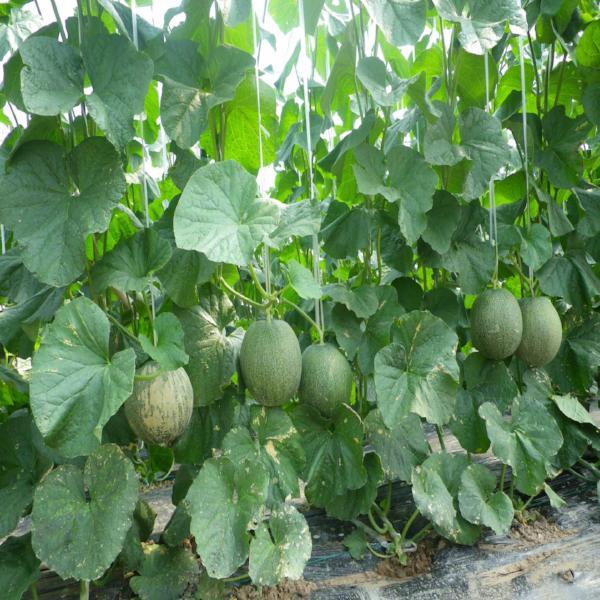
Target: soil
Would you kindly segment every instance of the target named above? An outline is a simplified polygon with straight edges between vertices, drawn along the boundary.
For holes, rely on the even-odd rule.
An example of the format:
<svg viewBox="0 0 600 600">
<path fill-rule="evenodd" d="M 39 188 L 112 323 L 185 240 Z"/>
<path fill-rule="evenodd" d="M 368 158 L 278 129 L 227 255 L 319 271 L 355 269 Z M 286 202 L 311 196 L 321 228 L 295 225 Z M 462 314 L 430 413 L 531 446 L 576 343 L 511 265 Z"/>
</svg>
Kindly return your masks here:
<svg viewBox="0 0 600 600">
<path fill-rule="evenodd" d="M 420 542 L 416 551 L 408 554 L 408 563 L 403 565 L 395 558 L 380 561 L 376 568 L 377 574 L 385 577 L 397 579 L 403 579 L 413 577 L 428 572 L 431 568 L 434 556 L 441 547 L 429 541 Z"/>
<path fill-rule="evenodd" d="M 237 588 L 233 593 L 231 598 L 237 600 L 304 600 L 310 598 L 312 592 L 316 590 L 318 586 L 313 582 L 302 580 L 295 580 L 285 579 L 276 586 L 264 587 L 260 590 L 255 586 L 251 585 L 247 585 Z"/>
<path fill-rule="evenodd" d="M 528 546 L 547 544 L 573 535 L 573 531 L 561 529 L 557 524 L 536 512 L 530 513 L 534 518 L 523 523 L 517 522 L 512 528 L 509 534 L 509 537 Z"/>
</svg>

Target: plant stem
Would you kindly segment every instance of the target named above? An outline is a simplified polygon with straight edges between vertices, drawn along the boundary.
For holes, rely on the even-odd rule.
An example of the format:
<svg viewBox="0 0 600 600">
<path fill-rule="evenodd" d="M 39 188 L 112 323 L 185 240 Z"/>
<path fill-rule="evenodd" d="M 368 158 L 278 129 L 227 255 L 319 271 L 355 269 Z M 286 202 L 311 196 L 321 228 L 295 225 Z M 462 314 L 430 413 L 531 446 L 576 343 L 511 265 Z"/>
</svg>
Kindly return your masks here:
<svg viewBox="0 0 600 600">
<path fill-rule="evenodd" d="M 527 34 L 528 40 L 528 44 L 530 51 L 531 58 L 533 63 L 534 71 L 534 75 L 536 82 L 536 104 L 538 115 L 542 114 L 541 113 L 541 109 L 540 94 L 542 90 L 540 81 L 539 76 L 538 69 L 530 33 L 529 34 L 529 30 Z M 524 137 L 527 135 L 524 133 Z"/>
<path fill-rule="evenodd" d="M 261 303 L 255 301 L 249 298 L 236 290 L 226 282 L 226 280 L 221 276 L 219 279 L 220 283 L 231 293 L 248 304 L 257 308 L 261 309 L 265 309 L 272 304 L 271 299 L 269 302 Z"/>
<path fill-rule="evenodd" d="M 436 431 L 440 445 L 442 451 L 446 453 L 446 448 L 444 440 L 444 435 L 442 427 L 440 425 L 436 425 Z"/>
<path fill-rule="evenodd" d="M 66 42 L 67 40 L 66 32 L 65 31 L 64 26 L 60 17 L 55 0 L 50 0 L 51 4 L 57 24 L 58 24 L 60 33 L 63 41 Z"/>
<path fill-rule="evenodd" d="M 530 503 L 537 495 L 538 494 L 533 494 L 533 495 L 529 497 L 529 498 L 522 507 L 519 512 L 522 513 L 526 510 Z"/>
<path fill-rule="evenodd" d="M 245 573 L 240 575 L 223 579 L 222 581 L 223 581 L 227 583 L 231 583 L 245 580 L 250 578 L 249 574 Z"/>
<path fill-rule="evenodd" d="M 564 75 L 565 68 L 567 63 L 567 53 L 565 52 L 563 56 L 563 60 L 561 64 L 559 75 L 559 79 L 557 85 L 554 102 L 553 104 L 553 108 L 557 106 L 562 86 Z"/>
<path fill-rule="evenodd" d="M 390 555 L 387 555 L 379 552 L 374 549 L 369 542 L 366 542 L 367 547 L 372 554 L 377 557 L 382 559 L 386 559 L 390 558 Z"/>
<path fill-rule="evenodd" d="M 137 342 L 138 341 L 139 341 L 136 336 L 125 327 L 114 317 L 109 313 L 107 312 L 106 314 L 110 321 L 123 333 L 129 337 Z"/>
<path fill-rule="evenodd" d="M 578 462 L 584 466 L 593 473 L 596 477 L 600 478 L 600 469 L 599 469 L 594 465 L 586 460 L 582 458 L 580 458 Z"/>
<path fill-rule="evenodd" d="M 79 593 L 80 600 L 88 600 L 89 596 L 89 581 L 80 580 L 80 585 L 80 595 Z"/>
<path fill-rule="evenodd" d="M 317 330 L 319 337 L 320 343 L 324 343 L 324 335 L 323 331 L 319 325 L 304 311 L 297 305 L 293 302 L 283 297 L 282 296 L 281 300 L 293 308 L 304 318 Z"/>
<path fill-rule="evenodd" d="M 386 515 L 389 514 L 389 511 L 391 507 L 392 487 L 392 482 L 393 481 L 389 480 L 387 486 L 385 501 L 384 508 L 384 512 Z"/>
<path fill-rule="evenodd" d="M 414 535 L 411 539 L 414 543 L 418 543 L 421 540 L 433 529 L 433 525 L 430 523 L 426 524 L 421 530 Z"/>
<path fill-rule="evenodd" d="M 401 533 L 401 541 L 404 541 L 406 538 L 410 528 L 414 521 L 418 516 L 420 514 L 418 509 L 415 509 L 405 524 Z"/>
<path fill-rule="evenodd" d="M 35 581 L 34 583 L 32 583 L 29 589 L 31 597 L 32 600 L 39 600 L 39 594 L 38 596 L 37 585 Z"/>
<path fill-rule="evenodd" d="M 381 543 L 386 541 L 384 537 L 374 529 L 368 525 L 364 523 L 358 519 L 352 519 L 351 521 L 357 528 L 362 530 L 368 535 L 374 539 Z"/>
<path fill-rule="evenodd" d="M 260 294 L 262 296 L 265 298 L 269 298 L 269 295 L 263 287 L 258 278 L 256 273 L 254 269 L 249 262 L 247 266 L 252 279 Z"/>
<path fill-rule="evenodd" d="M 144 381 L 151 381 L 157 378 L 165 373 L 166 372 L 161 369 L 158 370 L 148 375 L 137 374 L 134 376 L 134 380 L 143 382 Z"/>
<path fill-rule="evenodd" d="M 547 113 L 548 111 L 549 84 L 550 75 L 553 67 L 555 50 L 555 42 L 552 42 L 549 56 L 547 62 L 546 66 L 546 70 L 544 82 L 544 112 Z"/>
<path fill-rule="evenodd" d="M 584 481 L 591 483 L 596 483 L 596 480 L 585 476 L 571 468 L 567 468 L 566 471 L 570 473 L 574 476 Z"/>
<path fill-rule="evenodd" d="M 372 512 L 372 508 L 370 508 L 367 514 L 370 522 L 375 531 L 376 531 L 381 534 L 385 534 L 387 530 L 385 527 L 380 527 L 382 526 L 378 525 Z"/>
<path fill-rule="evenodd" d="M 501 469 L 501 472 L 499 482 L 499 490 L 503 492 L 505 483 L 505 479 L 507 468 L 507 466 L 504 462 Z"/>
</svg>

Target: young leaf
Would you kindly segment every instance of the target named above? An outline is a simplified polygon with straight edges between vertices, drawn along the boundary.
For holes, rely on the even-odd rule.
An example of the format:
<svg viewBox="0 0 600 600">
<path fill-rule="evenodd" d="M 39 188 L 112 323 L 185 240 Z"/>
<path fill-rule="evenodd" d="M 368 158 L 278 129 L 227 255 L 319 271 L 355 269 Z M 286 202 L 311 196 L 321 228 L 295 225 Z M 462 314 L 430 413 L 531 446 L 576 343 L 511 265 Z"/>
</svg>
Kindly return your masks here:
<svg viewBox="0 0 600 600">
<path fill-rule="evenodd" d="M 19 600 L 38 579 L 40 575 L 40 561 L 36 556 L 31 546 L 31 533 L 18 537 L 9 537 L 0 546 L 0 584 L 4 597 L 8 600 Z"/>
<path fill-rule="evenodd" d="M 254 520 L 258 518 L 259 512 L 267 496 L 268 484 L 268 475 L 261 463 L 245 461 L 236 465 L 225 457 L 207 459 L 187 494 L 192 522 L 191 531 L 196 539 L 198 551 L 203 564 L 210 577 L 222 578 L 229 576 L 247 560 L 250 538 L 248 531 Z"/>
<path fill-rule="evenodd" d="M 550 502 L 550 504 L 553 508 L 558 509 L 565 507 L 567 503 L 546 483 L 544 485 L 544 490 Z"/>
<path fill-rule="evenodd" d="M 343 538 L 343 543 L 348 549 L 348 551 L 354 560 L 360 560 L 368 550 L 367 545 L 367 538 L 365 532 L 361 529 L 357 528 Z"/>
<path fill-rule="evenodd" d="M 180 322 L 174 314 L 170 313 L 161 313 L 156 319 L 154 323 L 154 330 L 157 338 L 156 345 L 146 335 L 140 334 L 140 343 L 143 350 L 165 370 L 174 370 L 188 364 L 189 358 L 184 349 L 184 333 Z"/>
<path fill-rule="evenodd" d="M 72 301 L 57 312 L 54 322 L 47 328 L 39 349 L 33 359 L 31 389 L 31 408 L 37 425 L 47 444 L 69 457 L 90 453 L 99 445 L 103 426 L 132 393 L 135 368 L 135 353 L 131 348 L 118 352 L 111 357 L 109 351 L 110 324 L 102 310 L 89 299 L 81 297 Z"/>
<path fill-rule="evenodd" d="M 385 424 L 389 427 L 393 427 L 406 415 L 413 412 L 433 423 L 446 424 L 452 416 L 458 384 L 459 374 L 455 356 L 458 340 L 455 333 L 440 319 L 427 312 L 414 311 L 399 318 L 393 332 L 394 342 L 378 352 L 375 358 L 375 384 L 379 407 Z"/>
<path fill-rule="evenodd" d="M 367 476 L 363 461 L 362 441 L 363 427 L 359 417 L 348 405 L 342 405 L 331 420 L 324 418 L 313 407 L 298 405 L 293 412 L 292 419 L 300 435 L 306 456 L 306 466 L 304 472 L 307 499 L 318 506 L 324 506 L 349 490 L 355 490 L 366 484 Z"/>
<path fill-rule="evenodd" d="M 321 287 L 317 284 L 311 271 L 293 259 L 287 263 L 288 271 L 291 285 L 301 298 L 310 299 L 317 299 L 321 297 L 323 293 Z"/>
<path fill-rule="evenodd" d="M 83 471 L 71 464 L 65 464 L 52 471 L 36 489 L 32 514 L 32 544 L 37 556 L 63 579 L 73 578 L 90 581 L 100 577 L 117 557 L 132 523 L 132 518 L 138 496 L 138 484 L 136 474 L 132 464 L 116 445 L 108 444 L 102 446 L 87 458 Z"/>
<path fill-rule="evenodd" d="M 138 574 L 130 579 L 131 590 L 143 600 L 178 600 L 190 583 L 198 575 L 199 569 L 195 558 L 191 551 L 183 547 L 175 548 L 170 548 L 160 545 L 151 545 L 144 548 L 144 558 L 138 570 Z"/>
<path fill-rule="evenodd" d="M 274 585 L 284 578 L 295 579 L 301 579 L 307 561 L 310 557 L 312 549 L 312 542 L 308 525 L 303 515 L 293 506 L 286 504 L 282 504 L 271 512 L 268 523 L 262 522 L 258 526 L 250 546 L 249 559 L 249 573 L 252 580 L 256 585 Z"/>
<path fill-rule="evenodd" d="M 233 161 L 225 161 L 198 169 L 191 177 L 181 197 L 174 216 L 174 233 L 178 247 L 201 252 L 211 260 L 217 262 L 227 262 L 242 266 L 252 261 L 254 251 L 264 238 L 274 230 L 279 220 L 279 210 L 276 204 L 256 198 L 257 189 L 255 179 L 237 163 Z"/>
<path fill-rule="evenodd" d="M 496 477 L 491 471 L 482 465 L 476 464 L 471 464 L 462 473 L 458 497 L 461 515 L 471 522 L 478 525 L 484 525 L 491 528 L 498 534 L 504 533 L 510 528 L 514 514 L 513 504 L 509 497 L 502 491 L 496 491 Z"/>
<path fill-rule="evenodd" d="M 0 175 L 0 222 L 13 229 L 16 238 L 23 247 L 22 255 L 25 266 L 43 282 L 55 286 L 68 285 L 84 270 L 86 263 L 84 240 L 90 233 L 104 231 L 108 226 L 112 210 L 119 201 L 125 189 L 125 180 L 118 154 L 105 139 L 94 137 L 81 142 L 65 159 L 63 148 L 54 143 L 43 141 L 24 144 L 13 157 L 5 174 Z"/>
</svg>

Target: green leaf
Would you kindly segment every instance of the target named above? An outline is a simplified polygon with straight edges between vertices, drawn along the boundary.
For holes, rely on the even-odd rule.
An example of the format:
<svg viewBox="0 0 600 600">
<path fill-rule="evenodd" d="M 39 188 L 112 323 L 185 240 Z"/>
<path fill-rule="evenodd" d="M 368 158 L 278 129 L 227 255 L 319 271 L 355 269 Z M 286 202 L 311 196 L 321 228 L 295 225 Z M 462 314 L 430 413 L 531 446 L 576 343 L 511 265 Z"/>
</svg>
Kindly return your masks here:
<svg viewBox="0 0 600 600">
<path fill-rule="evenodd" d="M 57 312 L 54 322 L 48 326 L 37 353 L 33 358 L 31 388 L 31 408 L 37 425 L 47 444 L 69 457 L 90 453 L 99 445 L 103 426 L 132 393 L 135 368 L 135 353 L 131 348 L 118 352 L 111 357 L 109 351 L 110 324 L 102 310 L 89 299 L 81 297 L 72 301 Z"/>
<path fill-rule="evenodd" d="M 235 319 L 235 310 L 229 298 L 219 290 L 211 286 L 206 286 L 202 291 L 200 305 L 186 309 L 176 309 L 175 313 L 182 325 L 184 332 L 184 348 L 190 359 L 186 367 L 194 392 L 194 402 L 196 406 L 207 406 L 223 396 L 223 389 L 230 381 L 236 367 L 237 348 L 242 331 L 236 330 L 228 336 L 225 328 Z"/>
<path fill-rule="evenodd" d="M 384 182 L 386 175 L 386 166 L 384 162 L 384 156 L 381 150 L 366 143 L 364 143 L 354 148 L 354 158 L 355 162 L 352 166 L 359 191 L 364 194 L 371 195 L 382 194 L 389 202 L 395 202 L 400 197 L 398 191 L 389 186 Z"/>
<path fill-rule="evenodd" d="M 365 532 L 361 529 L 357 528 L 345 536 L 342 542 L 348 549 L 348 551 L 354 560 L 360 560 L 364 556 L 368 549 L 367 542 L 367 538 Z"/>
<path fill-rule="evenodd" d="M 496 477 L 487 467 L 477 464 L 471 464 L 463 471 L 460 482 L 460 487 L 458 496 L 461 515 L 472 523 L 489 527 L 499 534 L 504 533 L 510 528 L 514 515 L 512 500 L 502 491 L 496 491 Z"/>
<path fill-rule="evenodd" d="M 321 223 L 320 208 L 307 200 L 288 204 L 282 204 L 281 209 L 280 219 L 277 226 L 269 236 L 269 244 L 277 248 L 281 247 L 288 239 L 294 236 L 302 237 L 311 235 L 315 235 L 319 233 Z"/>
<path fill-rule="evenodd" d="M 104 231 L 108 226 L 112 210 L 118 203 L 126 187 L 119 156 L 105 139 L 94 137 L 83 141 L 65 158 L 62 147 L 50 142 L 30 142 L 22 146 L 13 157 L 5 173 L 0 178 L 0 221 L 13 230 L 18 241 L 23 248 L 22 255 L 25 266 L 43 282 L 56 286 L 69 284 L 84 270 L 86 263 L 84 240 L 91 233 Z"/>
<path fill-rule="evenodd" d="M 563 440 L 560 429 L 552 416 L 541 402 L 532 398 L 523 399 L 516 399 L 513 404 L 511 422 L 505 421 L 496 406 L 486 401 L 480 408 L 479 413 L 486 422 L 487 431 L 494 455 L 512 467 L 516 489 L 530 496 L 539 492 L 547 475 L 547 465 L 562 446 Z"/>
<path fill-rule="evenodd" d="M 531 227 L 521 232 L 522 237 L 520 250 L 523 261 L 534 270 L 538 269 L 552 257 L 552 245 L 550 233 L 542 224 L 534 223 Z"/>
<path fill-rule="evenodd" d="M 348 490 L 343 494 L 336 497 L 326 504 L 325 508 L 328 515 L 341 520 L 350 520 L 355 518 L 359 515 L 368 513 L 377 497 L 379 486 L 384 477 L 381 461 L 378 455 L 374 453 L 369 453 L 364 455 L 363 464 L 367 474 L 367 482 L 361 487 L 354 490 Z"/>
<path fill-rule="evenodd" d="M 577 312 L 581 312 L 584 306 L 592 303 L 593 299 L 600 293 L 600 281 L 589 265 L 584 253 L 577 251 L 571 251 L 562 256 L 555 256 L 545 263 L 543 267 L 537 273 L 541 291 L 547 295 L 561 297 L 574 307 Z"/>
<path fill-rule="evenodd" d="M 398 221 L 402 232 L 409 244 L 414 243 L 425 230 L 427 226 L 427 219 L 426 214 L 433 206 L 433 197 L 438 181 L 437 173 L 433 169 L 422 157 L 419 153 L 412 149 L 404 146 L 395 146 L 388 153 L 388 167 L 390 171 L 390 185 L 398 191 L 400 207 L 399 206 Z"/>
<path fill-rule="evenodd" d="M 590 122 L 596 126 L 600 126 L 600 83 L 592 83 L 585 88 L 582 98 L 582 103 L 584 111 Z"/>
<path fill-rule="evenodd" d="M 487 398 L 487 389 L 484 387 L 480 393 L 459 389 L 456 400 L 455 410 L 449 425 L 452 432 L 465 450 L 477 454 L 486 452 L 490 444 L 486 431 L 485 423 L 478 413 L 479 407 Z"/>
<path fill-rule="evenodd" d="M 375 358 L 375 386 L 377 394 L 377 401 L 385 424 L 391 428 L 397 425 L 402 418 L 412 412 L 433 423 L 446 424 L 452 416 L 458 384 L 459 372 L 455 357 L 458 341 L 456 334 L 440 319 L 427 312 L 414 311 L 399 318 L 393 330 L 393 343 L 379 351 Z"/>
<path fill-rule="evenodd" d="M 268 523 L 263 522 L 258 525 L 250 547 L 249 560 L 249 573 L 252 580 L 256 585 L 273 585 L 285 578 L 294 579 L 300 579 L 312 550 L 312 542 L 308 525 L 303 515 L 293 506 L 286 504 L 282 504 L 271 512 Z"/>
<path fill-rule="evenodd" d="M 391 429 L 387 427 L 383 421 L 380 409 L 370 410 L 364 421 L 368 439 L 379 456 L 386 476 L 390 480 L 400 479 L 406 482 L 410 482 L 412 470 L 426 459 L 430 452 L 422 427 L 420 419 L 414 414 L 409 414 L 404 417 Z"/>
<path fill-rule="evenodd" d="M 287 263 L 288 272 L 291 286 L 301 298 L 308 299 L 320 299 L 323 294 L 321 287 L 316 281 L 311 271 L 293 259 Z"/>
<path fill-rule="evenodd" d="M 367 476 L 363 461 L 362 439 L 363 435 L 363 427 L 359 417 L 348 405 L 342 405 L 331 420 L 323 417 L 311 406 L 298 405 L 292 413 L 293 422 L 300 434 L 306 457 L 304 476 L 306 483 L 305 493 L 309 502 L 318 506 L 324 506 L 349 490 L 355 490 L 366 484 Z"/>
<path fill-rule="evenodd" d="M 469 160 L 465 167 L 466 172 L 462 187 L 462 195 L 468 200 L 480 197 L 486 191 L 489 182 L 510 159 L 510 150 L 504 138 L 500 121 L 480 108 L 470 108 L 461 113 L 459 123 L 461 141 L 459 145 L 453 143 L 453 134 L 455 127 L 455 117 L 445 106 L 442 115 L 438 121 L 428 127 L 425 136 L 425 159 L 433 165 L 454 165 L 464 159 Z"/>
<path fill-rule="evenodd" d="M 544 490 L 550 502 L 551 508 L 559 509 L 564 507 L 568 504 L 546 483 L 544 485 Z"/>
<path fill-rule="evenodd" d="M 143 561 L 144 557 L 142 543 L 148 540 L 153 531 L 156 518 L 156 514 L 147 502 L 140 499 L 136 504 L 133 516 L 133 521 L 125 539 L 119 560 L 123 563 L 126 569 L 137 570 Z"/>
<path fill-rule="evenodd" d="M 439 190 L 434 193 L 432 207 L 427 211 L 426 218 L 426 227 L 421 235 L 423 240 L 429 244 L 433 250 L 441 254 L 447 253 L 450 249 L 452 238 L 457 228 L 460 217 L 460 212 L 458 202 L 455 197 L 443 190 Z"/>
<path fill-rule="evenodd" d="M 368 243 L 368 234 L 370 226 L 370 220 L 369 215 L 365 209 L 357 207 L 351 209 L 344 203 L 333 201 L 330 205 L 321 230 L 321 236 L 324 242 L 323 247 L 324 251 L 333 258 L 343 259 L 348 257 L 355 258 L 360 248 L 366 247 Z"/>
<path fill-rule="evenodd" d="M 346 37 L 343 42 L 336 56 L 324 89 L 321 96 L 321 107 L 324 113 L 329 116 L 336 110 L 339 114 L 345 115 L 348 107 L 350 95 L 355 94 L 355 71 L 356 49 L 354 42 Z"/>
<path fill-rule="evenodd" d="M 222 14 L 225 23 L 227 27 L 234 27 L 246 21 L 251 12 L 252 3 L 251 0 L 217 0 L 217 3 Z"/>
<path fill-rule="evenodd" d="M 439 453 L 433 454 L 420 465 L 415 468 L 412 475 L 412 492 L 415 503 L 422 515 L 431 520 L 436 530 L 445 537 L 459 544 L 473 544 L 479 536 L 481 528 L 466 521 L 459 513 L 458 493 L 462 474 L 470 462 L 465 455 Z"/>
<path fill-rule="evenodd" d="M 36 489 L 32 515 L 32 544 L 37 556 L 63 579 L 73 578 L 90 581 L 102 575 L 119 554 L 130 526 L 138 495 L 138 483 L 134 467 L 117 446 L 110 444 L 100 447 L 87 458 L 83 471 L 71 464 L 62 465 L 50 473 Z"/>
<path fill-rule="evenodd" d="M 596 424 L 590 414 L 577 399 L 575 396 L 567 395 L 563 396 L 557 395 L 550 396 L 562 414 L 569 418 L 569 419 L 578 423 L 587 423 L 596 426 Z"/>
<path fill-rule="evenodd" d="M 585 211 L 585 215 L 580 220 L 577 225 L 577 232 L 584 237 L 593 237 L 600 232 L 600 188 L 581 189 L 575 188 L 574 192 Z"/>
<path fill-rule="evenodd" d="M 186 496 L 190 506 L 191 519 L 191 531 L 196 539 L 197 547 L 202 563 L 210 577 L 222 578 L 230 575 L 247 560 L 250 537 L 248 530 L 259 516 L 259 512 L 267 496 L 268 484 L 268 475 L 260 463 L 244 462 L 236 465 L 226 457 L 207 459 Z"/>
<path fill-rule="evenodd" d="M 94 288 L 99 292 L 105 291 L 109 286 L 125 292 L 145 292 L 153 281 L 155 272 L 164 267 L 171 257 L 171 248 L 169 242 L 164 239 L 153 229 L 144 229 L 128 239 L 123 239 L 95 265 L 92 271 L 92 280 Z"/>
<path fill-rule="evenodd" d="M 30 38 L 20 46 L 20 54 L 25 65 L 21 72 L 21 89 L 25 106 L 28 112 L 40 115 L 58 115 L 69 111 L 78 103 L 83 93 L 83 68 L 81 58 L 72 46 L 44 36 L 36 36 Z"/>
<path fill-rule="evenodd" d="M 251 410 L 250 426 L 252 434 L 245 427 L 238 427 L 231 430 L 225 437 L 222 444 L 223 455 L 231 459 L 236 465 L 246 460 L 257 460 L 263 464 L 270 476 L 268 501 L 270 505 L 280 502 L 284 502 L 287 496 L 297 497 L 299 493 L 298 480 L 305 463 L 305 458 L 299 435 L 290 417 L 282 409 L 253 406 Z"/>
<path fill-rule="evenodd" d="M 579 66 L 600 69 L 600 21 L 596 20 L 589 23 L 577 45 L 576 50 L 576 58 Z"/>
<path fill-rule="evenodd" d="M 40 437 L 29 415 L 12 416 L 0 426 L 0 501 L 4 507 L 0 517 L 0 537 L 7 535 L 17 526 L 19 520 L 31 503 L 36 484 L 39 480 L 52 466 L 52 462 L 40 454 L 37 449 L 41 440 L 35 439 Z"/>
<path fill-rule="evenodd" d="M 397 77 L 393 71 L 388 72 L 385 63 L 375 56 L 371 56 L 361 58 L 358 63 L 356 69 L 356 76 L 368 91 L 379 106 L 388 107 L 393 106 L 402 99 L 408 88 L 414 81 L 414 79 L 401 79 Z"/>
<path fill-rule="evenodd" d="M 249 54 L 233 46 L 219 45 L 211 53 L 208 60 L 207 69 L 207 74 L 211 82 L 212 94 L 210 101 L 211 106 L 213 106 L 234 99 L 234 96 L 238 96 L 238 88 L 244 79 L 248 70 L 254 67 L 254 58 Z M 253 79 L 245 79 L 254 85 Z M 256 93 L 254 87 L 254 100 L 256 100 Z"/>
<path fill-rule="evenodd" d="M 323 287 L 323 293 L 331 298 L 336 302 L 342 303 L 360 319 L 367 319 L 373 315 L 378 310 L 379 304 L 379 300 L 376 287 L 372 286 L 362 286 L 351 290 L 342 284 L 331 284 Z"/>
<path fill-rule="evenodd" d="M 189 363 L 189 357 L 184 349 L 184 332 L 179 320 L 173 313 L 163 313 L 158 316 L 154 322 L 154 330 L 156 337 L 156 343 L 154 343 L 146 336 L 141 333 L 139 337 L 142 350 L 154 360 L 160 364 L 161 368 L 168 371 L 177 369 Z"/>
<path fill-rule="evenodd" d="M 143 600 L 178 600 L 193 579 L 197 576 L 199 569 L 195 558 L 191 551 L 184 547 L 170 548 L 158 544 L 145 547 L 143 561 L 137 570 L 138 574 L 130 579 L 130 584 L 132 591 Z"/>
<path fill-rule="evenodd" d="M 381 30 L 387 40 L 395 46 L 414 45 L 420 37 L 425 27 L 426 21 L 427 3 L 423 0 L 362 0 L 362 1 L 370 16 Z"/>
<path fill-rule="evenodd" d="M 40 561 L 35 555 L 31 546 L 31 534 L 27 534 L 20 537 L 10 537 L 0 545 L 0 585 L 6 600 L 20 600 L 29 588 L 38 580 L 40 573 Z"/>
<path fill-rule="evenodd" d="M 264 238 L 274 230 L 278 222 L 279 208 L 271 202 L 256 198 L 257 188 L 255 179 L 237 163 L 233 161 L 225 161 L 199 168 L 191 177 L 182 195 L 175 212 L 174 221 L 175 238 L 178 247 L 201 252 L 214 262 L 227 262 L 242 266 L 252 261 L 254 251 Z"/>
<path fill-rule="evenodd" d="M 83 61 L 93 89 L 93 93 L 85 98 L 90 114 L 106 134 L 109 140 L 118 148 L 122 148 L 134 137 L 133 117 L 144 110 L 144 102 L 153 74 L 153 62 L 145 53 L 136 50 L 134 46 L 125 36 L 98 33 L 85 36 L 81 46 Z"/>
<path fill-rule="evenodd" d="M 481 108 L 485 108 L 486 93 L 485 60 L 483 56 L 470 53 L 461 48 L 458 53 L 455 59 L 455 74 L 457 91 L 460 98 L 462 107 L 476 106 Z M 488 90 L 494 90 L 497 82 L 498 72 L 498 68 L 493 56 L 488 56 Z"/>
</svg>

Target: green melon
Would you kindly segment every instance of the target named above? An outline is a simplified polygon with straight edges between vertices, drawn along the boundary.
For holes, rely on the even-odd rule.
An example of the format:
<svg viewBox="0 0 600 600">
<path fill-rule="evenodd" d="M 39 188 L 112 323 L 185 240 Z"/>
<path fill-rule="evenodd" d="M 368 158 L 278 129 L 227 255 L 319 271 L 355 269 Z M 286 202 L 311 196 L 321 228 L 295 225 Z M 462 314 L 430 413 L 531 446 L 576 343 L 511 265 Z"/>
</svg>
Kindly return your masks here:
<svg viewBox="0 0 600 600">
<path fill-rule="evenodd" d="M 244 381 L 247 387 L 257 402 L 265 406 L 279 406 L 291 399 L 297 392 L 300 382 L 302 366 L 302 357 L 298 340 L 292 328 L 284 321 L 274 319 L 269 321 L 265 320 L 252 323 L 245 334 L 240 351 L 240 364 Z"/>
<path fill-rule="evenodd" d="M 299 394 L 300 402 L 316 407 L 325 416 L 332 416 L 338 407 L 349 400 L 352 387 L 352 372 L 349 363 L 337 348 L 330 344 L 319 344 L 310 346 L 302 353 L 302 373 Z"/>
<path fill-rule="evenodd" d="M 129 423 L 136 435 L 146 443 L 168 445 L 181 435 L 187 427 L 191 418 L 193 407 L 193 390 L 188 376 L 182 367 L 174 371 L 165 372 L 154 379 L 142 381 L 135 381 L 132 396 L 124 403 L 124 412 Z M 153 375 L 160 367 L 156 362 L 147 362 L 136 372 L 140 375 Z"/>
<path fill-rule="evenodd" d="M 471 335 L 472 343 L 485 358 L 496 360 L 502 360 L 512 355 L 517 349 L 522 339 L 523 324 L 521 310 L 517 301 L 511 293 L 505 289 L 488 289 L 478 296 L 471 309 Z"/>
<path fill-rule="evenodd" d="M 520 305 L 523 321 L 523 336 L 517 351 L 517 356 L 531 367 L 541 367 L 551 362 L 558 352 L 562 341 L 562 324 L 559 316 L 551 301 L 545 297 L 522 299 Z"/>
</svg>

